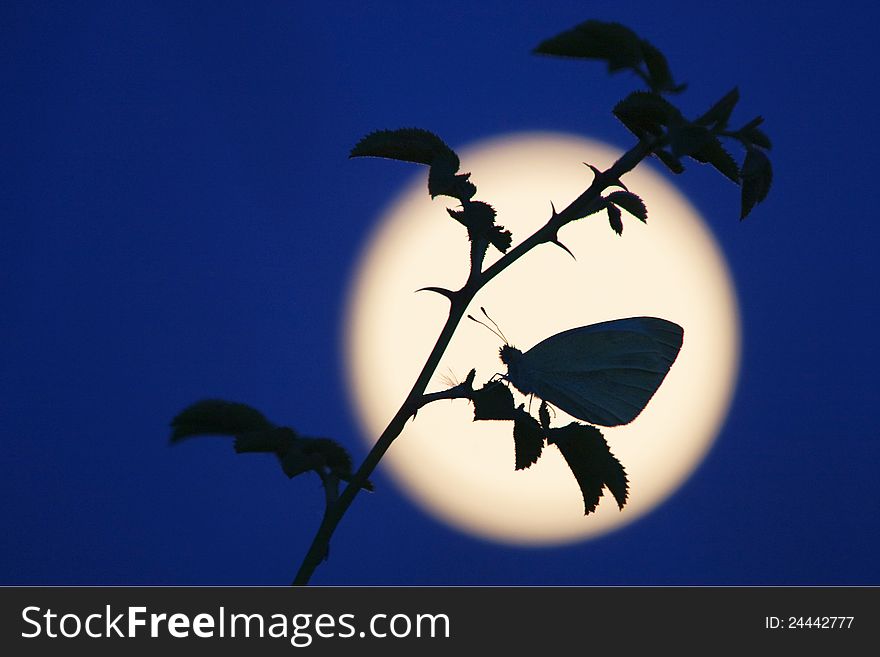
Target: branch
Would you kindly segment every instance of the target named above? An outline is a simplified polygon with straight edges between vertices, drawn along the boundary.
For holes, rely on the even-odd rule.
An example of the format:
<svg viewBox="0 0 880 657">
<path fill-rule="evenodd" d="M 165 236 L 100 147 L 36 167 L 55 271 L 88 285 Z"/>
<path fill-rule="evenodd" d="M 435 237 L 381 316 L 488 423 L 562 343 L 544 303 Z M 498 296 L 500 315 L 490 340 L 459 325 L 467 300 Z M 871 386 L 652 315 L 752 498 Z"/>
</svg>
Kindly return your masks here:
<svg viewBox="0 0 880 657">
<path fill-rule="evenodd" d="M 477 371 L 473 368 L 469 373 L 464 382 L 458 384 L 446 390 L 431 393 L 423 394 L 418 401 L 418 409 L 432 402 L 441 400 L 464 399 L 472 400 L 474 392 L 473 385 Z"/>
<path fill-rule="evenodd" d="M 643 139 L 623 155 L 606 171 L 598 172 L 589 187 L 560 213 L 554 212 L 546 224 L 483 271 L 472 271 L 464 286 L 448 296 L 451 302 L 448 318 L 428 358 L 405 400 L 378 439 L 359 468 L 338 498 L 328 509 L 294 580 L 292 585 L 306 585 L 317 567 L 328 553 L 330 540 L 336 528 L 352 502 L 392 443 L 401 433 L 407 421 L 418 409 L 436 399 L 449 398 L 451 390 L 425 395 L 424 392 L 470 302 L 487 283 L 521 257 L 540 244 L 556 242 L 559 228 L 596 210 L 595 205 L 607 187 L 620 185 L 619 179 L 638 165 L 656 146 L 653 139 Z"/>
</svg>

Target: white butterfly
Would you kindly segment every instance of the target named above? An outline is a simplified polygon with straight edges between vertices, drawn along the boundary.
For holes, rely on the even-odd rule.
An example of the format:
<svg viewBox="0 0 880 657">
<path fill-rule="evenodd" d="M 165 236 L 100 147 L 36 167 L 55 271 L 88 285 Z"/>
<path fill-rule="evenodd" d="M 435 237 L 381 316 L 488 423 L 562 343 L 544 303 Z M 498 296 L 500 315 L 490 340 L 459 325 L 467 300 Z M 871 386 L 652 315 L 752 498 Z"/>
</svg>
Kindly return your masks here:
<svg viewBox="0 0 880 657">
<path fill-rule="evenodd" d="M 683 329 L 675 323 L 655 317 L 631 317 L 571 329 L 549 337 L 525 352 L 507 344 L 500 348 L 500 358 L 509 368 L 504 378 L 526 395 L 533 394 L 578 419 L 601 426 L 616 426 L 629 423 L 640 414 L 663 381 L 680 350 L 683 340 Z"/>
</svg>

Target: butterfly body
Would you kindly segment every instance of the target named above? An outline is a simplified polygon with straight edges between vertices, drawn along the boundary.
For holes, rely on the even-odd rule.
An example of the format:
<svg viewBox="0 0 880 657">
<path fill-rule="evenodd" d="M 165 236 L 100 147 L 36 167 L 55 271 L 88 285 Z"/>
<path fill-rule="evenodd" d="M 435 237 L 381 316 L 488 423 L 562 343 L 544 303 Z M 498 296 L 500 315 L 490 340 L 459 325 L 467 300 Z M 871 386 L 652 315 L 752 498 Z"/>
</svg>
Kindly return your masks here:
<svg viewBox="0 0 880 657">
<path fill-rule="evenodd" d="M 506 379 L 524 394 L 537 396 L 572 416 L 593 424 L 612 426 L 627 424 L 640 414 L 661 384 L 679 353 L 683 340 L 683 329 L 673 322 L 653 317 L 630 317 L 571 329 L 549 337 L 525 352 L 509 345 L 502 346 L 499 357 L 508 367 Z"/>
</svg>

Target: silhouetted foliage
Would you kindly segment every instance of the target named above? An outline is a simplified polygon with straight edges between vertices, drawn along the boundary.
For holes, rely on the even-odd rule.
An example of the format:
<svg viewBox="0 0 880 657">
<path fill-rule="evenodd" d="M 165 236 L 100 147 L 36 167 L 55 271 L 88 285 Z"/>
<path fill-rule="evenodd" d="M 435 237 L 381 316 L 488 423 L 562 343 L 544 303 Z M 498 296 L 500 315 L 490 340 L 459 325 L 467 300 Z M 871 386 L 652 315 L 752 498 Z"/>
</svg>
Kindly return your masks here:
<svg viewBox="0 0 880 657">
<path fill-rule="evenodd" d="M 415 128 L 376 131 L 363 138 L 350 152 L 350 157 L 373 156 L 429 165 L 428 187 L 430 196 L 434 198 L 440 194 L 456 198 L 463 202 L 471 199 L 476 192 L 476 188 L 469 180 L 470 173 L 458 174 L 460 163 L 458 155 L 434 134 L 426 130 Z"/>
<path fill-rule="evenodd" d="M 542 428 L 546 430 L 550 427 L 550 414 L 548 405 L 546 401 L 542 400 L 539 409 L 539 421 Z"/>
<path fill-rule="evenodd" d="M 606 62 L 609 72 L 613 72 L 629 69 L 644 80 L 654 92 L 677 93 L 683 91 L 686 85 L 675 85 L 666 57 L 646 40 L 640 38 L 630 29 L 618 23 L 589 20 L 552 38 L 545 40 L 535 48 L 534 53 L 567 57 L 602 60 Z"/>
<path fill-rule="evenodd" d="M 477 188 L 467 173 L 460 173 L 460 157 L 438 135 L 421 128 L 378 130 L 363 137 L 350 151 L 350 157 L 377 157 L 428 165 L 427 186 L 430 197 L 446 196 L 457 200 L 461 206 L 447 209 L 448 216 L 466 229 L 470 251 L 470 273 L 460 290 L 432 286 L 421 288 L 441 295 L 451 304 L 445 327 L 410 392 L 355 474 L 349 453 L 335 440 L 302 436 L 291 428 L 273 425 L 260 412 L 244 404 L 215 400 L 198 401 L 172 420 L 171 443 L 202 435 L 233 436 L 236 453 L 259 452 L 275 454 L 288 478 L 311 470 L 320 476 L 326 492 L 325 515 L 293 583 L 305 584 L 328 552 L 330 537 L 360 488 L 372 488 L 367 477 L 419 408 L 438 399 L 468 399 L 474 406 L 474 421 L 512 421 L 515 470 L 531 467 L 551 444 L 559 449 L 581 489 L 586 515 L 594 512 L 605 489 L 609 490 L 622 510 L 628 497 L 628 480 L 622 464 L 615 458 L 598 426 L 616 426 L 634 421 L 663 381 L 683 345 L 683 328 L 669 321 L 650 317 L 633 317 L 576 328 L 551 336 L 525 352 L 505 343 L 499 354 L 509 371 L 475 390 L 476 369 L 470 371 L 465 381 L 441 391 L 426 393 L 427 386 L 469 304 L 482 287 L 523 255 L 540 244 L 555 244 L 571 254 L 559 239 L 559 231 L 569 223 L 605 211 L 613 232 L 623 235 L 624 212 L 647 224 L 648 212 L 644 201 L 624 185 L 620 178 L 652 155 L 674 174 L 683 173 L 689 161 L 709 165 L 741 188 L 740 220 L 768 195 L 772 180 L 771 141 L 760 128 L 764 119 L 758 117 L 733 130 L 729 124 L 740 98 L 739 88 L 733 88 L 692 121 L 672 102 L 687 86 L 676 82 L 666 57 L 657 47 L 619 23 L 589 20 L 542 42 L 533 50 L 536 54 L 604 62 L 609 72 L 630 71 L 644 84 L 614 105 L 612 113 L 638 142 L 605 171 L 588 164 L 594 175 L 592 183 L 561 212 L 552 206 L 551 219 L 514 247 L 512 234 L 497 222 L 497 212 L 489 203 L 475 199 Z M 541 399 L 537 419 L 515 402 L 511 387 L 530 398 Z M 583 422 L 552 428 L 550 404 Z M 484 258 L 490 244 L 502 255 L 484 269 Z M 727 149 L 732 142 L 745 152 L 741 166 Z M 338 480 L 351 482 L 337 497 Z"/>
<path fill-rule="evenodd" d="M 764 200 L 768 194 L 772 178 L 772 171 L 769 159 L 758 147 L 750 147 L 747 152 L 742 171 L 742 219 L 746 216 L 756 204 Z"/>
<path fill-rule="evenodd" d="M 618 235 L 622 235 L 623 229 L 622 217 L 621 212 L 617 206 L 612 203 L 608 203 L 606 207 L 610 226 Z"/>
<path fill-rule="evenodd" d="M 548 444 L 553 444 L 559 449 L 576 478 L 584 499 L 585 514 L 589 514 L 595 510 L 602 495 L 602 489 L 607 488 L 613 495 L 620 509 L 624 507 L 628 494 L 628 481 L 624 468 L 611 452 L 600 430 L 594 426 L 572 423 L 564 427 L 550 429 L 547 436 Z"/>
<path fill-rule="evenodd" d="M 497 381 L 490 381 L 480 389 L 472 392 L 470 398 L 474 406 L 474 420 L 513 420 L 516 416 L 516 410 L 513 397 L 508 387 Z"/>
<path fill-rule="evenodd" d="M 172 428 L 171 441 L 176 442 L 186 438 L 203 435 L 222 435 L 233 436 L 250 432 L 257 432 L 275 427 L 258 410 L 244 404 L 212 399 L 198 402 L 190 406 L 176 416 L 171 423 Z"/>
<path fill-rule="evenodd" d="M 277 457 L 285 474 L 291 478 L 304 472 L 315 471 L 326 484 L 336 485 L 327 476 L 350 482 L 352 475 L 352 460 L 345 448 L 335 441 L 325 438 L 314 438 L 302 436 L 289 427 L 279 427 L 268 421 L 262 413 L 245 404 L 213 399 L 198 402 L 181 411 L 171 422 L 172 431 L 170 441 L 175 444 L 186 438 L 211 435 L 234 437 L 233 447 L 237 453 L 270 453 Z M 368 482 L 364 487 L 372 490 L 372 485 Z"/>
<path fill-rule="evenodd" d="M 463 204 L 463 209 L 459 211 L 447 209 L 448 214 L 457 221 L 467 228 L 470 242 L 477 242 L 485 239 L 503 253 L 509 249 L 512 242 L 511 232 L 494 223 L 496 212 L 492 206 L 479 200 Z"/>
<path fill-rule="evenodd" d="M 544 431 L 540 423 L 525 411 L 523 406 L 519 406 L 514 421 L 513 433 L 515 452 L 515 470 L 521 470 L 527 468 L 536 462 L 541 455 L 544 444 Z"/>
<path fill-rule="evenodd" d="M 639 76 L 648 87 L 648 91 L 634 91 L 616 105 L 612 112 L 638 139 L 652 141 L 652 152 L 672 173 L 681 174 L 685 168 L 681 158 L 689 157 L 700 163 L 709 164 L 734 183 L 743 185 L 740 218 L 745 218 L 756 204 L 765 198 L 772 177 L 769 161 L 760 149 L 771 149 L 770 140 L 758 128 L 760 117 L 735 131 L 728 131 L 728 123 L 739 98 L 739 89 L 735 88 L 723 96 L 695 121 L 689 121 L 663 94 L 678 94 L 685 89 L 685 85 L 675 84 L 666 58 L 657 48 L 628 28 L 617 23 L 590 20 L 540 43 L 534 51 L 539 54 L 604 61 L 611 73 L 627 69 Z M 734 159 L 722 145 L 719 138 L 735 139 L 747 150 L 742 172 Z M 615 211 L 609 209 L 609 221 L 615 233 L 622 234 L 622 225 Z"/>
<path fill-rule="evenodd" d="M 631 214 L 645 223 L 647 222 L 647 209 L 641 198 L 634 194 L 628 191 L 615 191 L 606 196 L 606 200 Z"/>
</svg>

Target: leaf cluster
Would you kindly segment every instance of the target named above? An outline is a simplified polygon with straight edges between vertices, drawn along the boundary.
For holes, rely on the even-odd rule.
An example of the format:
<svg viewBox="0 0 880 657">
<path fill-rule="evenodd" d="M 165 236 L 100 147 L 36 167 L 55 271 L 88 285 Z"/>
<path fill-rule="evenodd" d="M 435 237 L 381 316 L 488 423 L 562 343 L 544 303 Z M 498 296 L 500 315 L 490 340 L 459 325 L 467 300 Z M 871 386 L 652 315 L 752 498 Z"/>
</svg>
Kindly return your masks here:
<svg viewBox="0 0 880 657">
<path fill-rule="evenodd" d="M 472 245 L 472 268 L 478 270 L 490 244 L 504 254 L 511 245 L 513 235 L 495 222 L 496 212 L 488 203 L 472 200 L 478 188 L 470 181 L 470 173 L 459 173 L 460 163 L 458 155 L 438 136 L 427 130 L 415 128 L 404 128 L 393 130 L 380 130 L 369 134 L 359 141 L 351 151 L 350 157 L 377 157 L 429 165 L 428 191 L 432 199 L 442 195 L 458 199 L 461 204 L 461 210 L 447 209 L 448 215 L 467 229 L 469 239 Z"/>
<path fill-rule="evenodd" d="M 234 438 L 233 446 L 237 453 L 270 453 L 276 456 L 285 474 L 290 478 L 309 471 L 317 472 L 326 487 L 331 486 L 335 492 L 339 480 L 350 481 L 353 473 L 351 456 L 341 444 L 328 438 L 316 438 L 301 435 L 292 428 L 273 424 L 259 411 L 245 404 L 215 399 L 206 399 L 190 405 L 172 419 L 170 440 L 172 445 L 196 436 L 226 436 Z M 372 484 L 367 482 L 366 488 L 372 491 Z"/>
<path fill-rule="evenodd" d="M 628 494 L 628 480 L 623 466 L 612 453 L 600 430 L 595 426 L 574 422 L 562 427 L 550 427 L 550 414 L 547 402 L 541 401 L 537 420 L 526 410 L 524 404 L 516 406 L 510 389 L 498 380 L 489 382 L 479 389 L 473 390 L 467 395 L 474 407 L 474 421 L 499 420 L 513 421 L 514 463 L 515 470 L 523 470 L 537 462 L 546 446 L 555 446 L 562 454 L 580 488 L 584 503 L 585 516 L 596 510 L 604 489 L 608 488 L 621 510 L 625 505 Z"/>
<path fill-rule="evenodd" d="M 640 197 L 626 190 L 621 191 L 615 191 L 602 198 L 605 203 L 603 207 L 607 212 L 610 226 L 617 235 L 622 235 L 623 229 L 622 210 L 624 210 L 644 223 L 647 223 L 647 209 L 644 203 Z"/>
<path fill-rule="evenodd" d="M 665 56 L 651 44 L 620 24 L 590 20 L 543 42 L 535 49 L 535 53 L 605 61 L 610 72 L 631 69 L 647 84 L 648 90 L 632 92 L 615 106 L 613 113 L 635 136 L 652 144 L 652 152 L 672 173 L 679 174 L 685 170 L 684 159 L 689 158 L 699 163 L 710 165 L 741 188 L 741 219 L 745 218 L 757 204 L 766 198 L 772 181 L 772 168 L 766 152 L 771 148 L 771 141 L 759 127 L 764 120 L 759 116 L 736 130 L 729 129 L 730 116 L 739 100 L 738 88 L 732 89 L 695 120 L 689 120 L 665 95 L 683 92 L 685 85 L 675 83 Z M 746 151 L 742 166 L 738 164 L 722 143 L 721 139 L 737 143 Z M 620 233 L 619 213 L 609 208 L 609 219 L 615 232 Z"/>
</svg>

